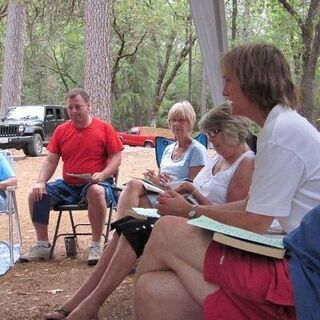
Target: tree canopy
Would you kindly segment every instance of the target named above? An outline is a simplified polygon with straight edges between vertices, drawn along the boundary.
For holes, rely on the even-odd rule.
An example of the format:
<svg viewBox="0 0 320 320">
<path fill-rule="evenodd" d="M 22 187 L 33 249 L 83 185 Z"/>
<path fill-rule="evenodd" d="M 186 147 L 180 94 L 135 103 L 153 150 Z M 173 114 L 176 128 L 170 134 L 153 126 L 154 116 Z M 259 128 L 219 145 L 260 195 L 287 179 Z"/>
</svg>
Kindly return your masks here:
<svg viewBox="0 0 320 320">
<path fill-rule="evenodd" d="M 109 45 L 110 67 L 107 72 L 110 78 L 111 101 L 111 120 L 116 128 L 125 130 L 135 125 L 144 125 L 155 124 L 166 127 L 166 113 L 173 103 L 190 98 L 198 114 L 200 114 L 200 102 L 208 108 L 213 107 L 210 97 L 203 94 L 203 70 L 197 38 L 190 15 L 188 0 L 130 0 L 124 1 L 110 0 L 110 41 Z M 26 29 L 24 41 L 24 48 L 21 104 L 46 103 L 63 104 L 65 93 L 73 87 L 85 87 L 85 0 L 64 1 L 60 0 L 30 0 L 25 2 L 26 8 Z M 269 41 L 281 48 L 289 59 L 296 79 L 302 90 L 303 106 L 302 113 L 314 122 L 319 116 L 319 74 L 320 0 L 303 1 L 297 0 L 225 0 L 228 32 L 229 47 L 248 41 Z M 8 21 L 8 1 L 0 1 L 0 74 L 4 73 L 4 46 Z M 99 111 L 99 115 L 103 117 L 103 112 Z"/>
</svg>

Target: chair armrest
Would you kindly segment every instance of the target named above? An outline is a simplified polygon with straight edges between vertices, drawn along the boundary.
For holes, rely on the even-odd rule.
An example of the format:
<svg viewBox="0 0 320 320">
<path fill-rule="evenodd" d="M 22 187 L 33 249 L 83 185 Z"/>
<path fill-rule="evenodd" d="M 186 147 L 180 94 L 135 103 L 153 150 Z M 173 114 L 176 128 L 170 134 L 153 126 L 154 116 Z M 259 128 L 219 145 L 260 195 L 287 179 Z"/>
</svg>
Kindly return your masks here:
<svg viewBox="0 0 320 320">
<path fill-rule="evenodd" d="M 8 188 L 7 186 L 5 190 L 11 192 L 16 190 L 17 186 L 8 186 Z"/>
</svg>

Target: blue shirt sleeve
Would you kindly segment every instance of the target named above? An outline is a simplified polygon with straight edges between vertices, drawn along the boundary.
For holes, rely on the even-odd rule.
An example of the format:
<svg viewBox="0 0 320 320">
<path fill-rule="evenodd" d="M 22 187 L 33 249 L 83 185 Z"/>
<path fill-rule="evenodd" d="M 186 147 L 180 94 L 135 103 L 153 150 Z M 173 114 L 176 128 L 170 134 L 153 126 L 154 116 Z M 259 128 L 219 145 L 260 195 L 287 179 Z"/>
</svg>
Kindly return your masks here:
<svg viewBox="0 0 320 320">
<path fill-rule="evenodd" d="M 0 181 L 3 181 L 9 178 L 14 177 L 15 177 L 15 175 L 9 163 L 6 159 L 1 153 L 0 155 Z"/>
<path fill-rule="evenodd" d="M 204 166 L 208 161 L 208 154 L 207 150 L 203 145 L 196 141 L 194 141 L 194 143 L 193 147 L 190 151 L 189 164 L 190 167 L 200 166 Z"/>
</svg>

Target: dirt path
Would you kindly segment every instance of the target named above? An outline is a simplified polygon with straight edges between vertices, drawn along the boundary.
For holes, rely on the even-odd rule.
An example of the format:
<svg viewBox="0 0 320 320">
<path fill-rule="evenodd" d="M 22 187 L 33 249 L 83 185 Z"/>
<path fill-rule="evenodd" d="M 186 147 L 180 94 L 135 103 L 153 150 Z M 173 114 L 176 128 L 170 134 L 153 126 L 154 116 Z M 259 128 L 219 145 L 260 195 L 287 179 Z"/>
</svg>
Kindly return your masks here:
<svg viewBox="0 0 320 320">
<path fill-rule="evenodd" d="M 43 319 L 44 313 L 58 306 L 76 290 L 92 269 L 86 265 L 85 253 L 89 237 L 81 237 L 79 243 L 80 251 L 76 259 L 66 259 L 63 239 L 58 240 L 55 252 L 56 258 L 49 262 L 36 262 L 24 264 L 18 264 L 5 275 L 0 277 L 0 319 L 8 320 L 25 319 Z M 17 196 L 23 237 L 23 249 L 28 249 L 35 240 L 35 233 L 29 217 L 27 206 L 27 196 L 37 177 L 43 157 L 33 158 L 29 157 L 15 162 L 15 170 L 18 180 Z M 132 308 L 132 276 L 129 276 L 101 308 L 100 319 L 111 319 L 123 320 L 131 318 Z M 156 168 L 154 153 L 154 149 L 125 147 L 119 178 L 119 184 L 126 182 L 133 176 L 140 176 L 146 168 Z M 76 222 L 87 221 L 87 216 L 85 212 L 81 212 L 76 218 Z M 56 219 L 52 213 L 50 225 L 51 238 Z M 1 239 L 5 232 L 3 218 L 1 218 L 0 229 Z M 66 218 L 62 222 L 66 231 L 70 230 L 68 222 Z M 13 150 L 15 156 L 23 158 L 23 153 Z M 60 166 L 55 175 L 60 177 L 61 171 Z"/>
</svg>

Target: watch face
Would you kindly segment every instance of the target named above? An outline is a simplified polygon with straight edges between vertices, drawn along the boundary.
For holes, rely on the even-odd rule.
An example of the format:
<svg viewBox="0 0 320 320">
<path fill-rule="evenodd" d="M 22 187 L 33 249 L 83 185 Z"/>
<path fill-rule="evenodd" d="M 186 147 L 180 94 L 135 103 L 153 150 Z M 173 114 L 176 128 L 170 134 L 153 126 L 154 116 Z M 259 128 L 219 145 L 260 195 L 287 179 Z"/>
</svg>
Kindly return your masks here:
<svg viewBox="0 0 320 320">
<path fill-rule="evenodd" d="M 188 214 L 189 218 L 192 218 L 196 215 L 195 208 L 192 208 L 190 212 Z"/>
</svg>

